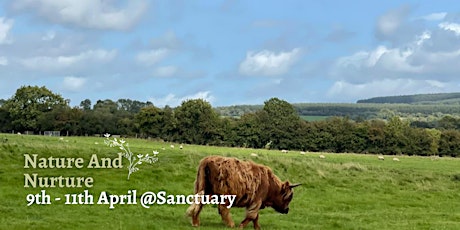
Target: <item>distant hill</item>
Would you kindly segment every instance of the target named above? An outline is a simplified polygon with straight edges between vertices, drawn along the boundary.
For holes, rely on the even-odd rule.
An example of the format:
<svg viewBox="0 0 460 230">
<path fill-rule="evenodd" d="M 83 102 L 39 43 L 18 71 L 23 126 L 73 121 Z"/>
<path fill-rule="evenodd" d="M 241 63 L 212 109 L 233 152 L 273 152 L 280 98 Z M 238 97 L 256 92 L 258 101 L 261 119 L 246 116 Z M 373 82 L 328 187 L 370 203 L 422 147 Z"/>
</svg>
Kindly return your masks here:
<svg viewBox="0 0 460 230">
<path fill-rule="evenodd" d="M 406 95 L 396 96 L 374 97 L 374 98 L 358 100 L 357 103 L 367 103 L 390 104 L 460 104 L 460 93 L 439 93 L 435 94 L 426 94 Z"/>
<path fill-rule="evenodd" d="M 311 121 L 324 119 L 328 117 L 335 116 L 348 117 L 352 119 L 386 119 L 396 115 L 397 116 L 407 118 L 411 120 L 433 120 L 440 119 L 446 115 L 454 116 L 460 118 L 460 92 L 458 93 L 422 94 L 414 95 L 393 96 L 383 97 L 378 97 L 357 101 L 357 103 L 296 103 L 292 104 L 299 115 L 306 120 Z M 248 113 L 253 113 L 263 108 L 263 105 L 236 105 L 230 106 L 213 108 L 222 116 L 237 118 Z"/>
</svg>

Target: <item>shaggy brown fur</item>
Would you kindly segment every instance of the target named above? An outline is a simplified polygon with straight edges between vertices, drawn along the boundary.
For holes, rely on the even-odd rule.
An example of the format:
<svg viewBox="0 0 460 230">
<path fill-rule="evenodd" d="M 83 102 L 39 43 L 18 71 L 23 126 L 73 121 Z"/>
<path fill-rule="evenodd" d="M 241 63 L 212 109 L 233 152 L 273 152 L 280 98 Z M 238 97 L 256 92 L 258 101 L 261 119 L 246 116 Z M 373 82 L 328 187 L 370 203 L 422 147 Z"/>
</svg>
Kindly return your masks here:
<svg viewBox="0 0 460 230">
<path fill-rule="evenodd" d="M 293 196 L 292 188 L 300 184 L 296 184 L 292 185 L 287 181 L 283 183 L 272 171 L 269 167 L 252 162 L 237 160 L 239 159 L 217 156 L 210 156 L 201 160 L 198 169 L 195 185 L 195 193 L 202 195 L 237 195 L 233 207 L 246 207 L 246 217 L 238 227 L 243 228 L 251 221 L 253 221 L 255 229 L 260 229 L 258 222 L 258 210 L 267 207 L 272 207 L 277 211 L 284 214 L 288 213 L 289 208 L 289 204 Z M 192 217 L 192 226 L 199 226 L 199 214 L 204 204 L 192 204 L 187 211 L 187 215 Z M 219 205 L 218 209 L 224 223 L 230 227 L 234 227 L 234 223 L 231 218 L 229 210 L 226 206 L 227 205 Z"/>
</svg>

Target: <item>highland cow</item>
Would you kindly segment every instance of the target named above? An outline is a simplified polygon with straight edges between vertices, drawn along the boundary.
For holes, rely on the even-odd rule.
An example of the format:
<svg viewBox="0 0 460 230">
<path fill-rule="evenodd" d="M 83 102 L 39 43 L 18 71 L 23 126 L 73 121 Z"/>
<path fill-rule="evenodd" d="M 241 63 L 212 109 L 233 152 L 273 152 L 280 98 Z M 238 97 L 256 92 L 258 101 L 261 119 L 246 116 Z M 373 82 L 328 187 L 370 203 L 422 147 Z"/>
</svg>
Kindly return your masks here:
<svg viewBox="0 0 460 230">
<path fill-rule="evenodd" d="M 202 195 L 236 195 L 233 207 L 246 207 L 246 218 L 240 223 L 239 227 L 244 228 L 251 220 L 254 225 L 254 229 L 261 229 L 258 222 L 259 214 L 259 210 L 270 206 L 280 213 L 287 214 L 289 210 L 289 204 L 293 197 L 293 192 L 292 188 L 301 184 L 291 184 L 287 181 L 283 182 L 277 177 L 269 167 L 248 161 L 242 161 L 235 158 L 231 158 L 218 156 L 210 156 L 201 160 L 198 169 L 195 185 L 195 193 Z M 202 203 L 196 202 L 189 207 L 186 215 L 192 217 L 192 226 L 200 226 L 199 215 L 203 207 Z M 235 225 L 231 217 L 229 208 L 227 208 L 228 204 L 219 204 L 218 209 L 224 223 L 230 227 L 234 227 Z"/>
</svg>

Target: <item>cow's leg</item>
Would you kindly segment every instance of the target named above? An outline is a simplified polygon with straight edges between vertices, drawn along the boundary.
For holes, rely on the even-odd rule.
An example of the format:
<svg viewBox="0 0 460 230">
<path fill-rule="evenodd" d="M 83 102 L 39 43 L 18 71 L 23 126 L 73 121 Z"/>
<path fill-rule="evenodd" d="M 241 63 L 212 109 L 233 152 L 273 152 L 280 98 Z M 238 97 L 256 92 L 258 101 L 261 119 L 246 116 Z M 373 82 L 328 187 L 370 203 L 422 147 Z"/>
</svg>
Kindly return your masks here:
<svg viewBox="0 0 460 230">
<path fill-rule="evenodd" d="M 233 228 L 235 225 L 231 217 L 230 210 L 231 209 L 227 208 L 225 204 L 223 205 L 219 205 L 218 207 L 219 213 L 221 216 L 224 223 L 229 227 Z"/>
<path fill-rule="evenodd" d="M 197 209 L 195 209 L 193 214 L 192 215 L 192 226 L 197 227 L 200 225 L 199 215 L 203 207 L 203 204 L 195 204 L 198 206 L 194 207 Z"/>
<path fill-rule="evenodd" d="M 255 229 L 259 230 L 260 228 L 259 221 L 258 223 L 259 216 L 258 212 L 257 215 L 253 221 L 254 226 L 254 230 Z"/>
<path fill-rule="evenodd" d="M 192 226 L 197 227 L 200 225 L 199 216 L 200 213 L 204 205 L 202 203 L 200 197 L 197 197 L 198 200 L 195 200 L 190 206 L 187 210 L 187 212 L 186 212 L 188 216 L 192 217 Z M 196 194 L 197 195 L 203 195 L 204 193 L 204 191 L 202 191 Z"/>
<path fill-rule="evenodd" d="M 241 223 L 239 226 L 239 228 L 243 228 L 251 221 L 253 221 L 254 225 L 254 229 L 260 229 L 260 225 L 258 223 L 258 213 L 261 205 L 261 201 L 257 201 L 259 202 L 255 202 L 250 206 L 246 208 L 246 217 Z"/>
</svg>

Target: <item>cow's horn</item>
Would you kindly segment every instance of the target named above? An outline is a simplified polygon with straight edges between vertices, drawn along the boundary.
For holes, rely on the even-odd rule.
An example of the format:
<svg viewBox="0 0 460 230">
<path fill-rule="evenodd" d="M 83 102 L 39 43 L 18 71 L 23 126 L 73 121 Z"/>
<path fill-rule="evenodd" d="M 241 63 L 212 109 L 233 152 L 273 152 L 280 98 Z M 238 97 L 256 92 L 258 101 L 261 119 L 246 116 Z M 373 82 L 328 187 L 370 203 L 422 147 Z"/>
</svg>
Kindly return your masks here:
<svg viewBox="0 0 460 230">
<path fill-rule="evenodd" d="M 291 188 L 293 188 L 298 186 L 302 184 L 300 183 L 295 183 L 297 184 L 292 184 L 288 186 Z"/>
</svg>

